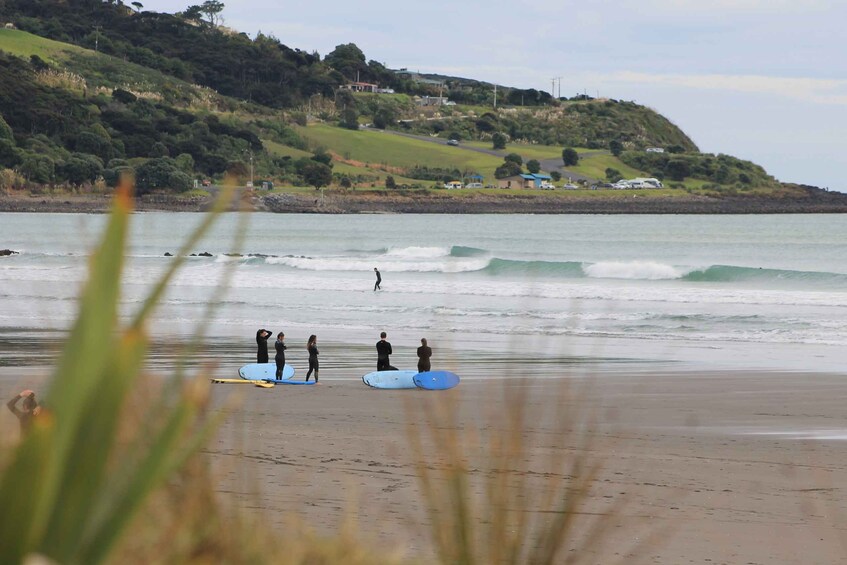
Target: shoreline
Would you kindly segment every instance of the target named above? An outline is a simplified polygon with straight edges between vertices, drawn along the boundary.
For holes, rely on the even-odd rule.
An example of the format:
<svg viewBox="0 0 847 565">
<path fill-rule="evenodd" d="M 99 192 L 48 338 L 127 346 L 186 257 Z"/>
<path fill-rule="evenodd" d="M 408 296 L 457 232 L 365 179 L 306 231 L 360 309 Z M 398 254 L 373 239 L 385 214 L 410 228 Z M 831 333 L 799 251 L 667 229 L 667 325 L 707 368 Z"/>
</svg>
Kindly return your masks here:
<svg viewBox="0 0 847 565">
<path fill-rule="evenodd" d="M 808 198 L 726 198 L 720 199 L 690 196 L 651 198 L 635 193 L 629 198 L 582 198 L 561 194 L 551 195 L 527 192 L 505 195 L 492 195 L 481 193 L 454 195 L 448 192 L 432 194 L 413 191 L 393 192 L 332 190 L 319 199 L 303 193 L 275 193 L 269 194 L 243 193 L 230 209 L 288 213 L 348 214 L 622 214 L 814 214 L 847 213 L 847 194 L 828 192 L 810 194 Z M 41 213 L 108 213 L 111 203 L 110 194 L 60 195 L 0 195 L 0 212 Z M 211 208 L 214 197 L 163 195 L 148 195 L 136 199 L 136 211 L 204 212 Z"/>
</svg>

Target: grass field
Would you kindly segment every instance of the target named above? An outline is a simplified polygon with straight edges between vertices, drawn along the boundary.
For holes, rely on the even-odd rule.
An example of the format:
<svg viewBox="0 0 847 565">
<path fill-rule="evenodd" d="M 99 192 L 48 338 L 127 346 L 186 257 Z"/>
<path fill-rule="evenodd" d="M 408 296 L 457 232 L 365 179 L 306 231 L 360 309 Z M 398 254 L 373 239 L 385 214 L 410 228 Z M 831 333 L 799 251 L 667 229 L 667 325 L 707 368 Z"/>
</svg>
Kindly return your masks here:
<svg viewBox="0 0 847 565">
<path fill-rule="evenodd" d="M 379 178 L 378 184 L 384 184 L 385 179 L 390 173 L 385 171 L 366 166 L 360 167 L 336 161 L 333 161 L 333 172 L 354 176 L 357 175 L 371 175 Z M 280 144 L 269 140 L 263 140 L 264 146 L 271 155 L 278 156 L 288 156 L 293 159 L 310 158 L 312 153 Z M 422 181 L 401 176 L 394 174 L 396 184 L 411 184 L 415 183 L 430 186 L 433 181 Z"/>
<path fill-rule="evenodd" d="M 53 63 L 64 63 L 69 53 L 86 53 L 86 49 L 60 42 L 44 38 L 19 30 L 0 29 L 0 50 L 16 56 L 28 59 L 31 55 L 36 55 L 46 61 Z"/>
<path fill-rule="evenodd" d="M 535 159 L 539 160 L 561 158 L 563 147 L 531 144 L 507 144 L 504 153 L 516 153 L 522 156 L 524 160 Z M 464 141 L 460 143 L 464 146 L 485 149 L 491 149 L 493 145 L 489 142 L 481 141 Z M 587 148 L 573 148 L 580 154 L 595 151 Z"/>
<path fill-rule="evenodd" d="M 360 130 L 354 131 L 322 124 L 318 124 L 305 127 L 298 127 L 296 131 L 314 147 L 324 147 L 344 158 L 367 163 L 406 168 L 418 165 L 423 166 L 465 170 L 482 174 L 487 179 L 493 179 L 494 169 L 502 163 L 502 158 L 473 152 L 461 151 L 451 147 L 381 132 Z"/>
<path fill-rule="evenodd" d="M 606 179 L 605 168 L 612 168 L 618 170 L 626 178 L 631 178 L 642 177 L 649 174 L 630 167 L 622 162 L 617 157 L 610 155 L 597 155 L 580 159 L 579 164 L 568 169 L 584 175 L 601 179 Z"/>
</svg>

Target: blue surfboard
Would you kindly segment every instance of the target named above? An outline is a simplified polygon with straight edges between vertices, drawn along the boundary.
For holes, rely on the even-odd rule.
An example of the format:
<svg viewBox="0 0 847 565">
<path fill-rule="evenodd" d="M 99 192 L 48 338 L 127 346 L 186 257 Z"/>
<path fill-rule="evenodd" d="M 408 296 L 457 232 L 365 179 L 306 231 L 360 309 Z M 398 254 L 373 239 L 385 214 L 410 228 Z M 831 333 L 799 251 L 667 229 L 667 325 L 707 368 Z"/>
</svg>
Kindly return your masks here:
<svg viewBox="0 0 847 565">
<path fill-rule="evenodd" d="M 271 383 L 277 385 L 314 385 L 318 383 L 315 381 L 296 381 L 285 379 L 278 380 L 274 379 L 262 379 L 262 383 L 263 382 Z"/>
<path fill-rule="evenodd" d="M 430 390 L 445 390 L 450 389 L 458 385 L 460 381 L 459 377 L 454 373 L 447 371 L 429 371 L 414 375 L 413 380 L 415 385 L 419 388 Z"/>
<path fill-rule="evenodd" d="M 377 371 L 369 373 L 363 376 L 362 379 L 365 384 L 374 388 L 383 389 L 414 389 L 416 386 L 413 379 L 417 372 L 412 370 L 397 370 L 395 371 Z"/>
<path fill-rule="evenodd" d="M 248 380 L 276 380 L 276 363 L 267 363 L 259 364 L 255 363 L 242 366 L 238 371 L 240 378 Z M 291 365 L 285 364 L 282 375 L 283 380 L 292 378 L 296 372 Z"/>
</svg>

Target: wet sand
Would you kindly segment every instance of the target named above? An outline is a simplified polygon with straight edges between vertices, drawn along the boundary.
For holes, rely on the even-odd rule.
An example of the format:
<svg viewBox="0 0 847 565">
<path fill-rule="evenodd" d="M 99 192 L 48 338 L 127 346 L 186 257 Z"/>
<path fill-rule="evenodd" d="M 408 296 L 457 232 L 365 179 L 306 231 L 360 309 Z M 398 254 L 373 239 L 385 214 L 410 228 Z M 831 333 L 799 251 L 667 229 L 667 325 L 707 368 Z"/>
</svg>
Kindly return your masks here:
<svg viewBox="0 0 847 565">
<path fill-rule="evenodd" d="M 469 367 L 468 376 L 457 389 L 446 393 L 371 390 L 358 377 L 372 368 L 363 362 L 333 363 L 344 351 L 367 361 L 367 349 L 332 343 L 322 347 L 323 373 L 321 386 L 265 389 L 240 385 L 214 385 L 212 392 L 216 407 L 240 397 L 240 407 L 232 411 L 208 452 L 220 477 L 220 492 L 263 514 L 270 525 L 280 525 L 291 512 L 319 532 L 332 533 L 343 519 L 355 513 L 363 538 L 411 556 L 432 556 L 426 517 L 406 435 L 409 421 L 425 426 L 414 407 L 425 401 L 456 402 L 457 427 L 486 434 L 504 425 L 507 406 L 526 392 L 532 421 L 522 437 L 533 446 L 527 465 L 515 464 L 539 490 L 547 479 L 566 481 L 565 473 L 548 475 L 543 463 L 551 451 L 564 450 L 569 457 L 584 455 L 602 460 L 602 469 L 593 483 L 578 527 L 599 519 L 609 522 L 609 539 L 590 550 L 594 562 L 626 561 L 634 544 L 643 563 L 847 563 L 846 527 L 847 445 L 836 437 L 847 435 L 847 380 L 844 375 L 744 372 L 602 371 L 599 367 L 540 362 L 530 367 L 531 380 L 507 377 L 527 367 L 505 359 L 491 360 L 489 368 Z M 20 343 L 0 340 L 0 398 L 6 400 L 23 387 L 43 390 L 46 361 L 20 353 Z M 240 362 L 224 361 L 230 352 L 212 347 L 199 352 L 194 363 L 219 360 L 213 376 L 232 376 Z M 158 346 L 151 363 L 153 371 L 164 374 L 173 364 L 174 349 Z M 584 415 L 583 425 L 569 433 L 557 426 L 550 407 L 561 413 Z M 18 425 L 5 409 L 0 417 L 1 436 L 8 442 Z M 493 382 L 477 376 L 496 369 L 502 378 Z M 472 480 L 482 479 L 487 470 L 472 466 Z M 586 450 L 580 447 L 584 432 L 594 439 Z M 618 499 L 624 502 L 611 518 L 606 514 Z M 566 400 L 556 400 L 565 385 L 572 393 Z M 436 469 L 444 462 L 433 460 L 429 464 Z"/>
</svg>

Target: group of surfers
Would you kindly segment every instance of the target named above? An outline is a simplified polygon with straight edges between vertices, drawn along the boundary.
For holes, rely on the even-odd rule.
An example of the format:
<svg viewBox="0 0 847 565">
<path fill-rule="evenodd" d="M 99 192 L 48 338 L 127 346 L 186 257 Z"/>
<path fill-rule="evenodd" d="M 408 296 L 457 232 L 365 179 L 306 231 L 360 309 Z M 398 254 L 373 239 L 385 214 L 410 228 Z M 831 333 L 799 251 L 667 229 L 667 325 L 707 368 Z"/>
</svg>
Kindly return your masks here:
<svg viewBox="0 0 847 565">
<path fill-rule="evenodd" d="M 383 330 L 380 334 L 380 340 L 376 343 L 377 357 L 377 371 L 390 371 L 399 369 L 390 365 L 390 356 L 393 352 L 391 343 L 387 341 L 387 334 Z M 309 356 L 309 368 L 305 378 L 306 383 L 314 371 L 315 383 L 319 383 L 319 364 L 318 359 L 319 351 L 317 347 L 317 335 L 311 334 L 306 345 Z M 263 328 L 256 331 L 257 353 L 257 364 L 269 364 L 268 340 L 272 335 L 271 331 Z M 279 332 L 274 344 L 276 371 L 276 379 L 281 380 L 285 363 L 285 352 L 287 348 L 284 332 Z M 421 338 L 421 345 L 417 350 L 418 361 L 417 366 L 418 373 L 432 370 L 430 360 L 433 350 L 428 346 L 426 338 Z"/>
<path fill-rule="evenodd" d="M 29 428 L 33 420 L 39 413 L 41 409 L 32 390 L 24 390 L 9 401 L 6 406 L 17 416 L 24 431 Z M 393 352 L 391 343 L 387 341 L 387 334 L 383 331 L 380 335 L 380 340 L 376 343 L 377 357 L 377 371 L 392 371 L 398 369 L 390 364 L 390 356 Z M 319 383 L 319 370 L 317 336 L 313 334 L 308 339 L 306 346 L 309 357 L 309 368 L 305 378 L 307 383 L 314 372 L 315 383 Z M 274 344 L 276 369 L 276 379 L 281 379 L 285 361 L 285 352 L 287 348 L 284 332 L 279 332 Z M 258 363 L 269 363 L 268 340 L 272 332 L 265 329 L 259 329 L 256 334 L 256 339 L 258 347 L 257 358 Z M 431 371 L 430 359 L 433 351 L 427 344 L 426 338 L 421 338 L 421 346 L 417 348 L 418 361 L 417 366 L 418 372 Z"/>
</svg>

